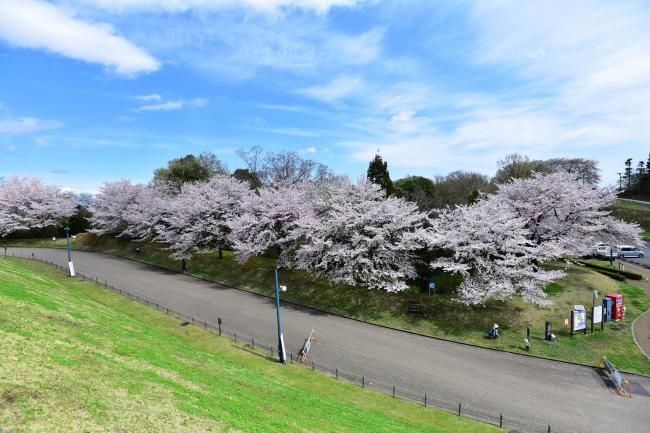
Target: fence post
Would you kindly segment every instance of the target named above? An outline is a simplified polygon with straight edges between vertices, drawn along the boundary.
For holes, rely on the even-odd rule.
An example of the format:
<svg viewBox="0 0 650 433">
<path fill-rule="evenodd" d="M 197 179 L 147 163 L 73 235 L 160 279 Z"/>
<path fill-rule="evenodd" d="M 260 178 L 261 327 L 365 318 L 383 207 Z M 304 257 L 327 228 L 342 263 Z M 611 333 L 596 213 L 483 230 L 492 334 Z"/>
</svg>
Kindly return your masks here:
<svg viewBox="0 0 650 433">
<path fill-rule="evenodd" d="M 458 410 L 458 416 L 461 416 L 461 404 L 459 401 Z"/>
<path fill-rule="evenodd" d="M 234 339 L 236 343 L 237 341 L 237 335 L 238 334 L 234 333 Z"/>
<path fill-rule="evenodd" d="M 252 348 L 254 349 L 255 348 L 254 339 L 253 337 L 252 339 Z"/>
<path fill-rule="evenodd" d="M 395 387 L 393 384 L 392 393 L 392 397 L 395 398 Z"/>
<path fill-rule="evenodd" d="M 293 361 L 293 353 L 290 353 L 290 362 L 292 365 Z M 272 350 L 272 357 L 273 355 L 273 348 Z"/>
<path fill-rule="evenodd" d="M 551 433 L 551 427 L 552 426 L 548 425 L 548 433 Z"/>
<path fill-rule="evenodd" d="M 427 396 L 425 393 L 424 398 L 424 406 L 427 407 Z"/>
<path fill-rule="evenodd" d="M 365 388 L 365 377 L 362 377 L 362 387 Z"/>
<path fill-rule="evenodd" d="M 335 371 L 335 376 L 337 380 L 338 378 L 338 368 L 336 368 Z"/>
<path fill-rule="evenodd" d="M 315 365 L 313 361 L 312 362 L 312 371 L 315 371 Z"/>
<path fill-rule="evenodd" d="M 499 427 L 502 428 L 503 426 L 503 418 L 502 414 L 500 414 Z"/>
</svg>

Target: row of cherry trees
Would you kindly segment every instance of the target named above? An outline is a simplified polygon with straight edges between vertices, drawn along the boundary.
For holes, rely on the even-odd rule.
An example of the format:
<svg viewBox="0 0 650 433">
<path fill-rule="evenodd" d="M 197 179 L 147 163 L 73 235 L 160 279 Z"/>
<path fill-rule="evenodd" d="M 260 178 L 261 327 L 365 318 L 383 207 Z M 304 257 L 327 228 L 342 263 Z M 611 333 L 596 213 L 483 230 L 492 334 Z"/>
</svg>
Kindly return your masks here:
<svg viewBox="0 0 650 433">
<path fill-rule="evenodd" d="M 606 209 L 616 201 L 614 190 L 587 185 L 565 172 L 509 181 L 499 186 L 496 193 L 483 196 L 476 204 L 441 210 L 431 215 L 418 211 L 416 204 L 394 197 L 387 197 L 380 188 L 364 179 L 353 182 L 342 177 L 324 182 L 269 186 L 253 191 L 245 184 L 225 175 L 218 175 L 205 182 L 185 184 L 178 193 L 160 185 L 144 186 L 123 180 L 104 184 L 92 210 L 93 231 L 99 235 L 110 234 L 145 241 L 157 241 L 166 244 L 174 258 L 185 259 L 199 252 L 220 251 L 228 244 L 241 263 L 274 248 L 281 266 L 305 270 L 333 281 L 391 291 L 405 290 L 408 280 L 417 277 L 416 266 L 425 251 L 433 251 L 436 257 L 429 266 L 463 275 L 458 298 L 468 304 L 484 303 L 487 299 L 520 296 L 527 301 L 542 303 L 545 297 L 543 287 L 564 274 L 560 271 L 547 269 L 544 264 L 551 260 L 587 254 L 596 242 L 638 242 L 639 227 L 613 218 Z"/>
<path fill-rule="evenodd" d="M 13 177 L 4 182 L 0 183 L 0 238 L 16 231 L 47 227 L 55 225 L 61 220 L 69 218 L 76 212 L 76 205 L 71 192 L 66 192 L 57 187 L 46 185 L 40 180 L 20 177 Z"/>
<path fill-rule="evenodd" d="M 607 209 L 617 200 L 614 190 L 586 185 L 566 172 L 515 180 L 499 185 L 496 193 L 483 196 L 474 204 L 427 214 L 418 211 L 417 205 L 399 198 L 386 196 L 383 190 L 365 179 L 354 182 L 344 178 L 336 178 L 323 182 L 267 186 L 253 192 L 247 184 L 225 175 L 217 175 L 207 181 L 184 184 L 180 190 L 157 183 L 151 185 L 133 184 L 126 180 L 105 183 L 91 206 L 93 231 L 99 235 L 114 235 L 142 241 L 157 241 L 165 244 L 175 259 L 186 259 L 199 252 L 218 251 L 229 245 L 240 262 L 275 249 L 280 266 L 305 270 L 333 281 L 391 291 L 405 290 L 408 281 L 417 276 L 416 267 L 427 252 L 436 257 L 429 264 L 432 268 L 460 274 L 464 277 L 459 289 L 459 299 L 468 304 L 482 303 L 488 299 L 520 296 L 527 301 L 544 302 L 543 288 L 551 281 L 562 276 L 562 272 L 548 269 L 545 263 L 562 258 L 587 254 L 595 243 L 638 243 L 639 226 L 615 219 Z M 75 206 L 72 194 L 34 179 L 15 177 L 0 184 L 0 238 L 14 231 L 54 225 L 74 214 Z"/>
</svg>

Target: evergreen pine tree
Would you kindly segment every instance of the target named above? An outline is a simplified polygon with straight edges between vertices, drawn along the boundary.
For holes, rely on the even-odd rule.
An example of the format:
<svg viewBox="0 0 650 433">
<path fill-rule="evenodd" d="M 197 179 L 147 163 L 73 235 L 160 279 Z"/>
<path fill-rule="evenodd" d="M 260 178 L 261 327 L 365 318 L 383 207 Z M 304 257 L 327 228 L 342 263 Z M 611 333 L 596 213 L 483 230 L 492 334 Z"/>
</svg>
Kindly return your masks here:
<svg viewBox="0 0 650 433">
<path fill-rule="evenodd" d="M 387 195 L 392 195 L 394 190 L 388 169 L 387 162 L 383 161 L 378 151 L 374 158 L 370 163 L 367 173 L 367 177 L 371 182 L 380 186 L 385 191 Z"/>
<path fill-rule="evenodd" d="M 628 190 L 631 186 L 632 178 L 632 158 L 628 158 L 625 162 L 625 170 L 624 170 L 626 181 L 627 179 L 628 186 Z"/>
</svg>

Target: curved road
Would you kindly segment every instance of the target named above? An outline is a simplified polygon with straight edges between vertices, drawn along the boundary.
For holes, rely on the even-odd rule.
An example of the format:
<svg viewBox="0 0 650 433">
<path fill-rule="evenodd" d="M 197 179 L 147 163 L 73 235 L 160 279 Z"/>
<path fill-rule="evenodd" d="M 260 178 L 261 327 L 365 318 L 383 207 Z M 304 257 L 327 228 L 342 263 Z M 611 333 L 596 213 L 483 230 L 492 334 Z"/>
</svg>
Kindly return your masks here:
<svg viewBox="0 0 650 433">
<path fill-rule="evenodd" d="M 312 348 L 311 357 L 316 363 L 366 377 L 367 381 L 390 385 L 424 395 L 484 411 L 497 419 L 500 413 L 504 415 L 504 423 L 534 432 L 546 432 L 546 425 L 550 423 L 553 432 L 616 433 L 641 433 L 650 431 L 650 377 L 631 376 L 637 392 L 631 400 L 617 395 L 595 369 L 457 344 L 379 327 L 311 310 L 285 305 L 282 312 L 287 350 L 296 353 L 311 328 L 318 329 L 321 338 Z M 74 251 L 74 261 L 78 272 L 107 281 L 113 286 L 217 326 L 217 317 L 221 317 L 226 328 L 248 335 L 270 346 L 274 346 L 276 339 L 275 305 L 271 299 L 106 254 Z M 32 255 L 63 265 L 67 263 L 66 250 L 28 248 L 8 248 L 8 254 Z"/>
</svg>

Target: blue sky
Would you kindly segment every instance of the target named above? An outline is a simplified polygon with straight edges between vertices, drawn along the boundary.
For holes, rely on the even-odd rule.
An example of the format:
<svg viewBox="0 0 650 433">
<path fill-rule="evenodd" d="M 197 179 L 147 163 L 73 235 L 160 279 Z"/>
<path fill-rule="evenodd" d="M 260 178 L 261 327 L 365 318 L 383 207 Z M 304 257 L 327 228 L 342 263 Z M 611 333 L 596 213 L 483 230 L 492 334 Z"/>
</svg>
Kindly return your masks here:
<svg viewBox="0 0 650 433">
<path fill-rule="evenodd" d="M 626 157 L 645 158 L 650 150 L 650 5 L 646 2 L 557 1 L 531 2 L 296 0 L 2 0 L 0 22 L 0 176 L 15 174 L 41 177 L 48 182 L 82 191 L 96 191 L 102 181 L 124 178 L 147 182 L 153 170 L 174 157 L 211 150 L 234 168 L 241 165 L 234 151 L 256 145 L 270 151 L 294 150 L 353 177 L 363 174 L 377 148 L 388 162 L 393 179 L 409 174 L 432 176 L 463 168 L 493 175 L 497 160 L 514 151 L 536 158 L 583 156 L 599 160 L 606 183 L 614 183 Z"/>
</svg>

